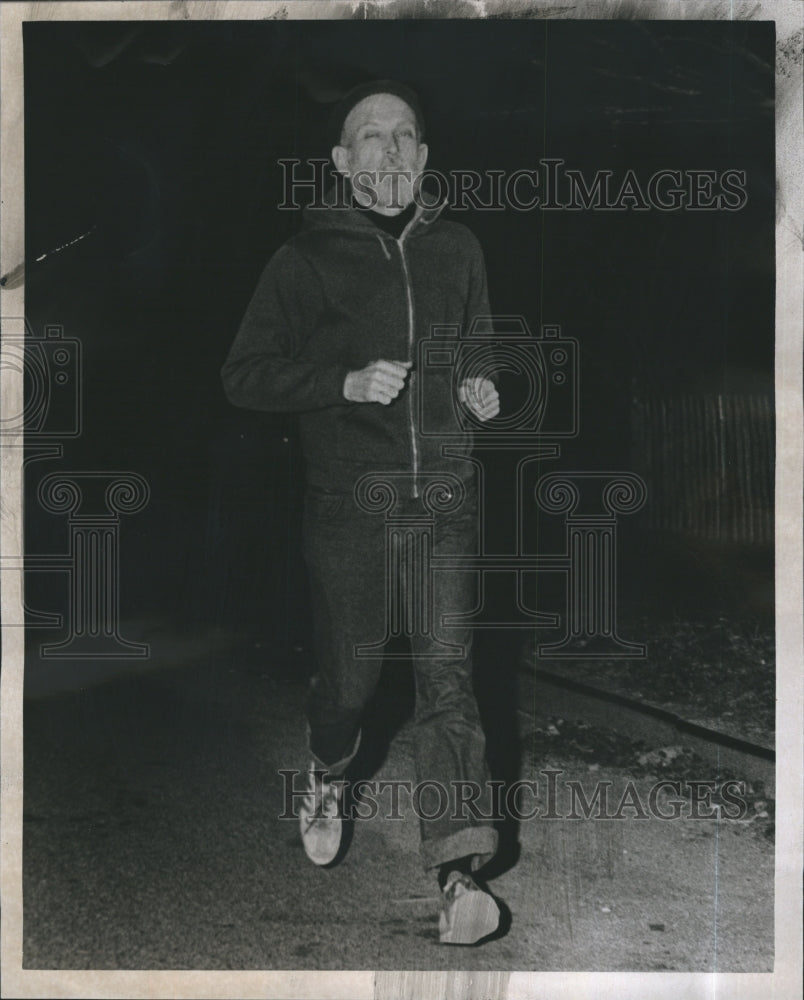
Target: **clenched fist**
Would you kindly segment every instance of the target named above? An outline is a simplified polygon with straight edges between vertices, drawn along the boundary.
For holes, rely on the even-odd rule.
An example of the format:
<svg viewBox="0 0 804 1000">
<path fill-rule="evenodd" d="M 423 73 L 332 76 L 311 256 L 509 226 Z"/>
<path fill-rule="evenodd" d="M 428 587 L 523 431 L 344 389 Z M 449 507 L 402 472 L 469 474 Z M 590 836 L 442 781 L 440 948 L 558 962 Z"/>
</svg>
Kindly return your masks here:
<svg viewBox="0 0 804 1000">
<path fill-rule="evenodd" d="M 471 411 L 479 420 L 484 421 L 494 418 L 500 413 L 500 407 L 499 394 L 493 382 L 487 379 L 480 378 L 464 379 L 459 388 L 459 401 Z"/>
<path fill-rule="evenodd" d="M 412 362 L 379 360 L 369 364 L 363 369 L 348 373 L 344 381 L 343 394 L 349 402 L 377 402 L 388 406 L 399 394 L 404 386 Z"/>
</svg>

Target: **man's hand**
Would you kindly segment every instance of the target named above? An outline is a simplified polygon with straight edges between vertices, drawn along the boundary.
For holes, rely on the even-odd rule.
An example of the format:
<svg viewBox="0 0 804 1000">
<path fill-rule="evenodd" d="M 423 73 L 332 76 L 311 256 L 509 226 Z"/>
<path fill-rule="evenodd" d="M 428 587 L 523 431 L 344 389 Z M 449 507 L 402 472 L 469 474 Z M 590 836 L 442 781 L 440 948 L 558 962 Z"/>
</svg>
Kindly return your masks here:
<svg viewBox="0 0 804 1000">
<path fill-rule="evenodd" d="M 350 402 L 377 402 L 388 406 L 399 394 L 404 386 L 407 375 L 412 364 L 409 360 L 404 362 L 379 360 L 368 364 L 364 369 L 348 373 L 344 381 L 343 395 Z"/>
<path fill-rule="evenodd" d="M 472 414 L 480 420 L 485 421 L 496 417 L 500 411 L 499 394 L 493 382 L 487 379 L 480 378 L 464 379 L 459 386 L 459 401 L 470 410 Z"/>
</svg>

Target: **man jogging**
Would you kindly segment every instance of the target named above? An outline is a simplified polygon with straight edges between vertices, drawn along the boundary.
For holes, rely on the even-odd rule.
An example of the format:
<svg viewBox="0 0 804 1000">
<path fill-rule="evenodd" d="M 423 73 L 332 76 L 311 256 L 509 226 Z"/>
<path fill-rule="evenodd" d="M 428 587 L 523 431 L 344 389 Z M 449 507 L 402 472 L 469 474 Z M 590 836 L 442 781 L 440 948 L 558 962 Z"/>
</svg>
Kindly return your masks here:
<svg viewBox="0 0 804 1000">
<path fill-rule="evenodd" d="M 423 116 L 415 92 L 396 82 L 382 79 L 351 91 L 335 109 L 332 158 L 348 197 L 305 210 L 302 232 L 278 250 L 263 272 L 222 372 L 226 393 L 234 405 L 268 411 L 298 412 L 307 471 L 303 542 L 311 584 L 317 663 L 307 705 L 310 759 L 307 792 L 299 817 L 307 857 L 320 866 L 334 862 L 341 847 L 343 782 L 359 744 L 363 712 L 378 683 L 389 614 L 411 621 L 421 595 L 414 580 L 415 531 L 387 550 L 384 518 L 367 500 L 383 489 L 396 517 L 427 518 L 435 555 L 470 556 L 476 552 L 477 504 L 470 424 L 495 417 L 500 401 L 492 380 L 474 377 L 454 385 L 454 368 L 417 369 L 419 343 L 443 338 L 446 347 L 479 316 L 489 316 L 485 269 L 479 243 L 464 226 L 441 219 L 441 208 L 418 205 L 416 179 L 427 163 Z M 474 609 L 474 574 L 469 571 L 436 571 L 424 586 L 431 629 L 409 631 L 416 683 L 414 742 L 417 781 L 439 792 L 420 809 L 422 861 L 437 877 L 444 896 L 439 935 L 443 943 L 472 944 L 497 930 L 498 904 L 471 878 L 496 852 L 484 738 L 472 689 L 472 635 L 468 626 L 443 624 Z M 402 593 L 402 607 L 389 607 L 390 592 Z M 434 807 L 443 794 L 447 808 Z"/>
</svg>

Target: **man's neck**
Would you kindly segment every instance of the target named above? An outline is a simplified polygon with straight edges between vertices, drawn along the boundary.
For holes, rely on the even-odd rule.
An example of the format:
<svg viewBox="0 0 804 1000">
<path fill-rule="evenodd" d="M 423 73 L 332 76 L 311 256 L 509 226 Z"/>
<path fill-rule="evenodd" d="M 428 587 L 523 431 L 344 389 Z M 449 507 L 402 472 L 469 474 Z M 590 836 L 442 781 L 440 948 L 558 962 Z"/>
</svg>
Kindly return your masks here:
<svg viewBox="0 0 804 1000">
<path fill-rule="evenodd" d="M 380 204 L 375 195 L 374 199 L 369 195 L 364 192 L 359 193 L 353 190 L 352 191 L 353 206 L 362 210 L 368 210 L 387 217 L 392 217 L 400 214 L 408 208 L 412 202 L 403 205 L 396 201 L 391 205 L 386 205 Z"/>
<path fill-rule="evenodd" d="M 416 207 L 413 201 L 404 208 L 392 213 L 380 211 L 378 206 L 371 208 L 361 205 L 355 197 L 353 201 L 353 207 L 362 213 L 380 229 L 398 239 L 415 214 Z"/>
</svg>

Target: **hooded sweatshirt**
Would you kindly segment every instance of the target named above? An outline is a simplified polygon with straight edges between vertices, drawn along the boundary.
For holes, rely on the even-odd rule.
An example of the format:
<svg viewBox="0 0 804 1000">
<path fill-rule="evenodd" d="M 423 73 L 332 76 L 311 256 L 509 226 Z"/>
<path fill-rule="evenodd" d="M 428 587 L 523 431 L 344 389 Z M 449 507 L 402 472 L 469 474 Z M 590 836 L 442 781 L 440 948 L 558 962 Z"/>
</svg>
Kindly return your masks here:
<svg viewBox="0 0 804 1000">
<path fill-rule="evenodd" d="M 474 318 L 489 315 L 485 267 L 479 243 L 465 226 L 439 219 L 441 209 L 418 209 L 398 239 L 374 224 L 364 211 L 332 206 L 305 209 L 302 231 L 277 251 L 264 269 L 221 374 L 228 399 L 237 406 L 266 411 L 298 412 L 309 485 L 337 492 L 350 492 L 366 473 L 388 473 L 405 480 L 404 494 L 415 496 L 440 472 L 450 472 L 465 480 L 471 479 L 472 426 L 456 402 L 458 383 L 471 362 L 471 376 L 486 368 L 482 354 L 489 344 L 467 342 L 466 335 Z M 380 359 L 414 363 L 404 388 L 391 404 L 348 402 L 343 393 L 346 375 Z"/>
</svg>

